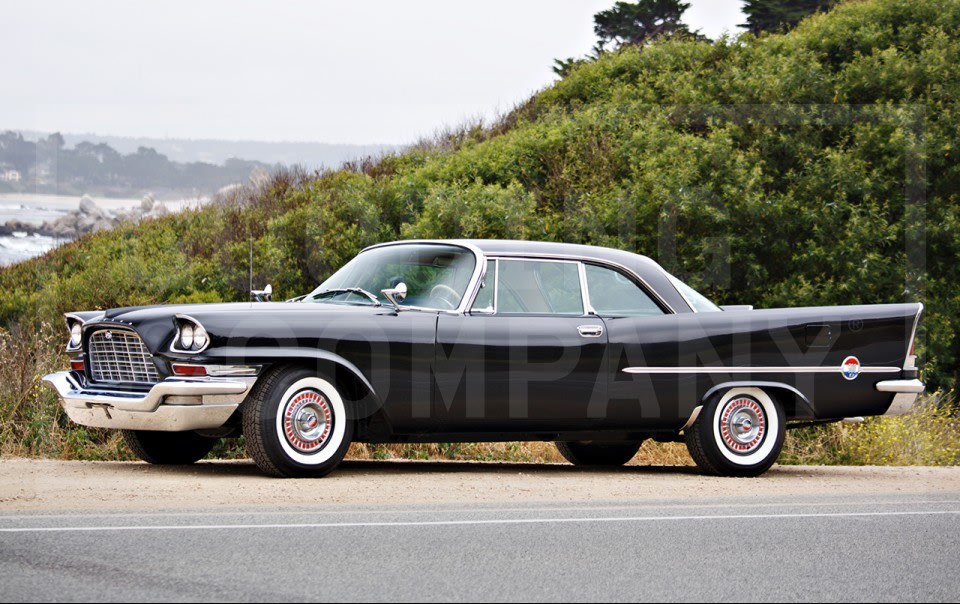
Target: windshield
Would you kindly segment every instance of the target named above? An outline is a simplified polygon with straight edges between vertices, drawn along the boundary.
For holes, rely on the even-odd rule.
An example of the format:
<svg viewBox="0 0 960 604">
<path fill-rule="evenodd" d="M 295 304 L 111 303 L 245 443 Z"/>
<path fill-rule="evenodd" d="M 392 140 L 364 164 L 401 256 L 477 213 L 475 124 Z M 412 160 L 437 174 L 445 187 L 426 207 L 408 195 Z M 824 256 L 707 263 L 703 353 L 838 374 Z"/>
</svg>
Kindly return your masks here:
<svg viewBox="0 0 960 604">
<path fill-rule="evenodd" d="M 696 312 L 721 312 L 721 309 L 711 301 L 701 294 L 672 275 L 668 275 L 670 279 L 678 289 L 684 298 L 686 299 Z"/>
<path fill-rule="evenodd" d="M 305 297 L 304 302 L 313 302 L 357 304 L 375 304 L 362 290 L 371 294 L 382 304 L 393 305 L 381 291 L 396 288 L 400 282 L 407 286 L 407 295 L 399 306 L 444 310 L 453 310 L 458 308 L 470 282 L 476 265 L 475 255 L 466 248 L 442 244 L 403 244 L 375 248 L 361 253 Z"/>
</svg>

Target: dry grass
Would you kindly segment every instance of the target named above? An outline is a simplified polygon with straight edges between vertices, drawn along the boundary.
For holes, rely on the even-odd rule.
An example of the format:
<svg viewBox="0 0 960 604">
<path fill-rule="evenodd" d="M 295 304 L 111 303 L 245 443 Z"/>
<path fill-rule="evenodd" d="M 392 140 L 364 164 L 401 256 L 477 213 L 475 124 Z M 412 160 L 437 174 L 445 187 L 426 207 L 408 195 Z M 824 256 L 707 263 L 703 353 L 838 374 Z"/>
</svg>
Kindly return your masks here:
<svg viewBox="0 0 960 604">
<path fill-rule="evenodd" d="M 508 442 L 504 443 L 450 443 L 428 444 L 372 444 L 354 443 L 348 453 L 348 459 L 394 459 L 492 461 L 545 463 L 566 463 L 552 442 Z M 661 443 L 646 441 L 629 465 L 670 466 L 688 466 L 694 464 L 682 443 Z"/>
<path fill-rule="evenodd" d="M 789 432 L 780 463 L 826 465 L 923 465 L 927 466 L 960 465 L 960 421 L 954 404 L 946 402 L 944 397 L 932 395 L 923 399 L 913 412 L 902 416 L 869 418 L 862 424 L 832 424 L 820 427 L 803 429 Z"/>
</svg>

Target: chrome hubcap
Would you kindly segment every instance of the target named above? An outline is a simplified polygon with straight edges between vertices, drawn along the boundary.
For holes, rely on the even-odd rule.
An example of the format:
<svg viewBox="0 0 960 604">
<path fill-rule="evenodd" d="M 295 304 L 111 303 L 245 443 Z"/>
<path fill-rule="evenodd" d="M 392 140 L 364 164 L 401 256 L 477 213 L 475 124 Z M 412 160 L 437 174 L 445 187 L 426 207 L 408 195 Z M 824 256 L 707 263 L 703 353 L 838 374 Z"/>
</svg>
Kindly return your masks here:
<svg viewBox="0 0 960 604">
<path fill-rule="evenodd" d="M 332 430 L 332 414 L 330 404 L 320 393 L 313 390 L 305 390 L 299 392 L 289 399 L 284 408 L 283 415 L 283 421 L 284 433 L 289 444 L 300 452 L 307 453 L 313 453 L 319 451 L 327 442 Z"/>
<path fill-rule="evenodd" d="M 765 414 L 759 403 L 752 398 L 742 397 L 727 402 L 721 415 L 721 436 L 726 447 L 737 454 L 749 454 L 759 447 L 764 438 L 766 430 Z"/>
</svg>

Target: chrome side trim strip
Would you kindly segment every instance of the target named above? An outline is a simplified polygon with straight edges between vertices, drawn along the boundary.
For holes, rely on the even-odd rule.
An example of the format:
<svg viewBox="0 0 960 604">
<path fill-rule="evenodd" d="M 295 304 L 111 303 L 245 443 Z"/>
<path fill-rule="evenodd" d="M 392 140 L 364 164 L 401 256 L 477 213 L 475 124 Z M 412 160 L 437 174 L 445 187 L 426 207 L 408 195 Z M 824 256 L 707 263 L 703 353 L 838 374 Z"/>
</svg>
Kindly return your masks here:
<svg viewBox="0 0 960 604">
<path fill-rule="evenodd" d="M 631 367 L 623 368 L 623 372 L 633 374 L 765 374 L 788 373 L 841 373 L 840 366 L 834 367 Z M 860 373 L 898 373 L 902 369 L 898 367 L 861 367 Z"/>
</svg>

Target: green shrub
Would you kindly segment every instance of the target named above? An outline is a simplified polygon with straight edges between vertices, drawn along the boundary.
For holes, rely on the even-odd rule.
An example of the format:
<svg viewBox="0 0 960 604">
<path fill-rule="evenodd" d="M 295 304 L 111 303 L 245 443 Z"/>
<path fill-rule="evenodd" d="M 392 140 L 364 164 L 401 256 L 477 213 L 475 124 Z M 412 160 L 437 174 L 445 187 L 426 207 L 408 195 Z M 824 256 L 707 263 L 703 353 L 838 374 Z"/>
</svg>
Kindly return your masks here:
<svg viewBox="0 0 960 604">
<path fill-rule="evenodd" d="M 627 48 L 584 64 L 486 129 L 475 123 L 437 135 L 401 153 L 359 161 L 343 170 L 312 174 L 290 169 L 230 192 L 204 208 L 84 237 L 37 259 L 0 270 L 0 322 L 42 349 L 41 326 L 62 324 L 61 312 L 135 304 L 248 300 L 251 242 L 255 286 L 271 283 L 279 299 L 306 293 L 367 244 L 404 237 L 512 237 L 605 245 L 647 254 L 721 303 L 749 303 L 761 307 L 922 301 L 926 306 L 917 345 L 924 378 L 933 390 L 957 385 L 960 344 L 960 172 L 957 132 L 960 128 L 960 0 L 875 0 L 844 3 L 829 14 L 813 16 L 785 35 L 727 37 L 716 42 L 669 40 L 640 48 Z M 20 398 L 14 389 L 0 393 L 5 422 Z M 49 424 L 57 417 L 52 397 L 39 395 L 51 408 L 36 416 Z M 49 452 L 40 435 L 28 446 L 23 451 Z M 0 351 L 0 364 L 10 364 L 12 350 Z"/>
</svg>

